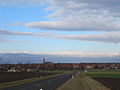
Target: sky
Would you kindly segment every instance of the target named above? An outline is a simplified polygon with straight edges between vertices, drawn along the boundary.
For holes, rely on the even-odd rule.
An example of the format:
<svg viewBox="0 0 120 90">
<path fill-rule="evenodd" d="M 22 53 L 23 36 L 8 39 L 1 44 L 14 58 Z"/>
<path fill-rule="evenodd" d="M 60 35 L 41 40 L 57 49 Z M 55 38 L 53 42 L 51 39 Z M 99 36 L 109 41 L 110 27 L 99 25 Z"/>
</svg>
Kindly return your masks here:
<svg viewBox="0 0 120 90">
<path fill-rule="evenodd" d="M 118 55 L 120 55 L 120 4 L 119 6 L 120 0 L 0 0 L 0 53 L 23 53 L 44 54 L 65 55 L 69 55 L 80 57 L 107 57 L 105 56 L 110 57 Z"/>
</svg>

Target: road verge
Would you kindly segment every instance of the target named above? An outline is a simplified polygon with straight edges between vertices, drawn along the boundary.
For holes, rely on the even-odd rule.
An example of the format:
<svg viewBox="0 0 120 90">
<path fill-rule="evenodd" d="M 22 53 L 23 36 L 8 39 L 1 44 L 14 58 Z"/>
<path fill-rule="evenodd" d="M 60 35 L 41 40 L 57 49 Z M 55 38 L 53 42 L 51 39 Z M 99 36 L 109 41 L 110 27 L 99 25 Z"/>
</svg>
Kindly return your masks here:
<svg viewBox="0 0 120 90">
<path fill-rule="evenodd" d="M 59 76 L 64 75 L 70 73 L 68 72 L 64 73 L 66 72 L 58 74 L 55 75 L 43 76 L 41 76 L 39 77 L 26 79 L 17 81 L 10 82 L 4 83 L 0 83 L 0 90 L 6 88 L 10 87 L 24 84 L 37 81 L 45 79 L 47 79 Z"/>
</svg>

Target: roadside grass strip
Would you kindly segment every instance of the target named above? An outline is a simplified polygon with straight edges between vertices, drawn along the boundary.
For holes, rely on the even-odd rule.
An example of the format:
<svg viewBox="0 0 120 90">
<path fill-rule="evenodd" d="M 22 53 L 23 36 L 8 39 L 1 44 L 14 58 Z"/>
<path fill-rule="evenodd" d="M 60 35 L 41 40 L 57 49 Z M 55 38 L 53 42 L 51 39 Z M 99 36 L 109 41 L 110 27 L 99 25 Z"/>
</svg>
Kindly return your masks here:
<svg viewBox="0 0 120 90">
<path fill-rule="evenodd" d="M 64 84 L 58 88 L 57 90 L 80 90 L 80 89 L 83 90 L 83 83 L 81 82 L 80 78 L 76 77 L 69 80 Z M 80 86 L 80 87 L 79 86 Z M 78 88 L 79 87 L 79 88 Z"/>
<path fill-rule="evenodd" d="M 5 83 L 0 83 L 0 90 L 6 88 L 13 86 L 21 85 L 24 84 L 37 81 L 40 80 L 51 78 L 62 75 L 66 74 L 68 73 L 63 73 L 65 74 L 59 74 L 47 76 L 43 76 L 39 77 L 26 79 L 22 80 L 16 81 Z"/>
<path fill-rule="evenodd" d="M 69 80 L 64 84 L 57 89 L 58 90 L 111 90 L 107 88 L 100 83 L 87 76 L 81 75 L 79 75 L 74 78 Z"/>
</svg>

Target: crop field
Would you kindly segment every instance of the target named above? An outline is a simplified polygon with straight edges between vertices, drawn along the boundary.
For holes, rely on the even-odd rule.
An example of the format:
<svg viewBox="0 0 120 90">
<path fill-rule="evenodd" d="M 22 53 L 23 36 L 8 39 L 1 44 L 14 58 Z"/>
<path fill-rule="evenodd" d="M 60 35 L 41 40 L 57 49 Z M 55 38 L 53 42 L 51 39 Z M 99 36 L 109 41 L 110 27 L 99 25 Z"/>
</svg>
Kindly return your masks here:
<svg viewBox="0 0 120 90">
<path fill-rule="evenodd" d="M 53 75 L 57 73 L 44 72 L 40 73 L 41 72 L 0 72 L 0 83 L 4 83 L 9 82 L 16 81 L 24 79 L 33 78 L 43 76 Z"/>
<path fill-rule="evenodd" d="M 58 90 L 120 90 L 120 73 L 117 69 L 117 71 L 111 70 L 106 71 L 108 70 L 99 70 L 101 71 L 97 70 L 99 71 L 95 70 L 97 71 L 87 72 L 81 72 L 80 75 L 76 76 L 72 79 L 72 78 L 60 87 L 59 86 Z"/>
<path fill-rule="evenodd" d="M 88 72 L 84 74 L 86 74 L 86 75 L 99 82 L 100 83 L 101 83 L 106 87 L 111 89 L 112 90 L 120 90 L 120 72 Z"/>
<path fill-rule="evenodd" d="M 107 77 L 116 78 L 120 78 L 120 72 L 89 72 L 85 73 L 87 76 L 94 77 Z"/>
</svg>

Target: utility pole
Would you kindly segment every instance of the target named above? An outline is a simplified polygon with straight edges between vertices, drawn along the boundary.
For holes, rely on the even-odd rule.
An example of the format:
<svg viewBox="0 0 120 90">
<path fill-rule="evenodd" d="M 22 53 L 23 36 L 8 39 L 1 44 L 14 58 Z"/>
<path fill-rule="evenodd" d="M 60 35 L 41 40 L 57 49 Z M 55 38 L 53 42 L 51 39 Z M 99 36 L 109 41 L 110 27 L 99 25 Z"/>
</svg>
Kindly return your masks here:
<svg viewBox="0 0 120 90">
<path fill-rule="evenodd" d="M 43 57 L 43 63 L 45 63 L 45 59 L 47 58 Z"/>
<path fill-rule="evenodd" d="M 0 58 L 0 64 L 1 64 L 2 56 Z M 1 66 L 2 65 L 0 65 L 0 66 Z"/>
<path fill-rule="evenodd" d="M 0 62 L 2 59 L 2 55 L 0 58 Z"/>
</svg>

